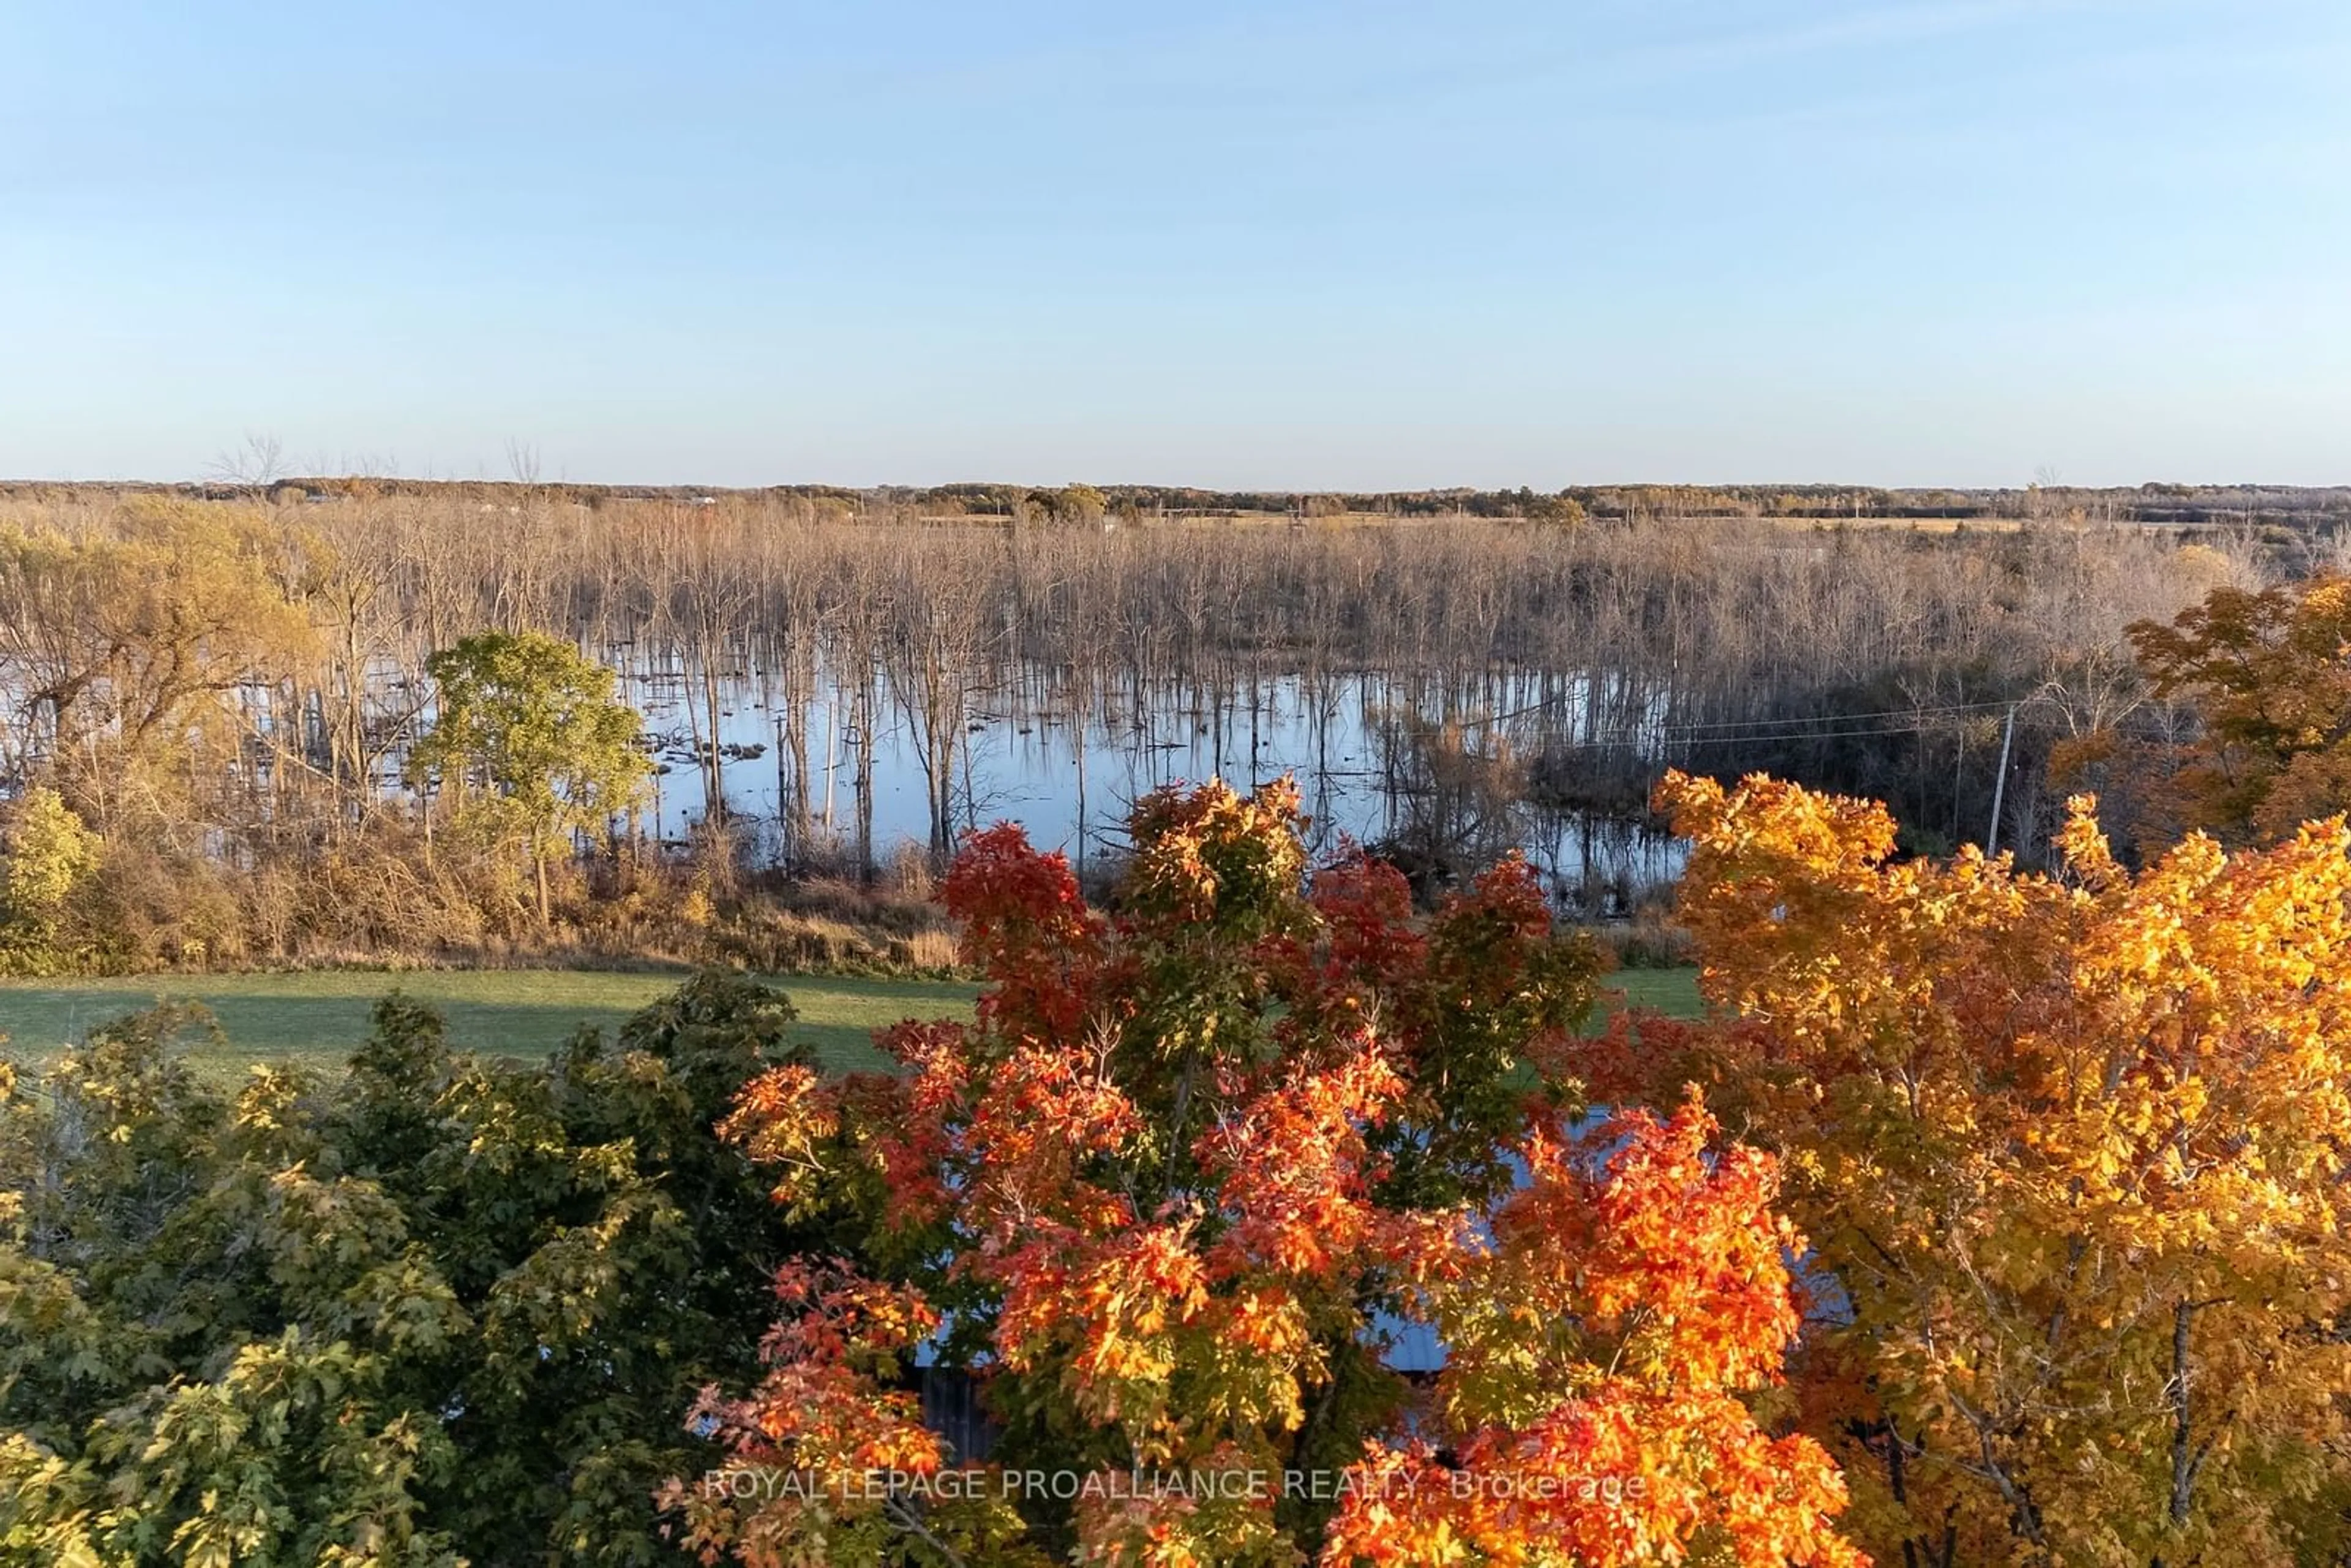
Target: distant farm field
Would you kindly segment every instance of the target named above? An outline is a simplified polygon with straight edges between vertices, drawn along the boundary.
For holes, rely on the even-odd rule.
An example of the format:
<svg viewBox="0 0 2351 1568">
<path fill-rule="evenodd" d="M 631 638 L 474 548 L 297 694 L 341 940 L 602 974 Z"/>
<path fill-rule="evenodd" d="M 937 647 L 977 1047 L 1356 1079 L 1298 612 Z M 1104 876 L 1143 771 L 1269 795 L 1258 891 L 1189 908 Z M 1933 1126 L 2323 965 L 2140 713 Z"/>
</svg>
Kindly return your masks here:
<svg viewBox="0 0 2351 1568">
<path fill-rule="evenodd" d="M 44 1061 L 100 1022 L 171 999 L 201 1001 L 215 1014 L 226 1037 L 225 1048 L 199 1050 L 198 1063 L 214 1076 L 235 1076 L 252 1063 L 298 1063 L 319 1071 L 334 1071 L 367 1033 L 373 1001 L 394 989 L 439 1009 L 447 1019 L 452 1044 L 462 1050 L 535 1059 L 556 1048 L 583 1023 L 608 1030 L 681 981 L 677 974 L 552 970 L 500 971 L 337 971 L 220 976 L 172 975 L 112 979 L 0 983 L 0 1052 L 20 1062 Z M 832 1071 L 851 1071 L 882 1064 L 870 1041 L 872 1030 L 906 1018 L 968 1017 L 977 987 L 960 982 L 813 975 L 765 977 L 789 996 L 799 1016 L 795 1028 Z M 1619 971 L 1606 981 L 1632 1005 L 1689 1017 L 1699 1011 L 1694 969 Z"/>
</svg>

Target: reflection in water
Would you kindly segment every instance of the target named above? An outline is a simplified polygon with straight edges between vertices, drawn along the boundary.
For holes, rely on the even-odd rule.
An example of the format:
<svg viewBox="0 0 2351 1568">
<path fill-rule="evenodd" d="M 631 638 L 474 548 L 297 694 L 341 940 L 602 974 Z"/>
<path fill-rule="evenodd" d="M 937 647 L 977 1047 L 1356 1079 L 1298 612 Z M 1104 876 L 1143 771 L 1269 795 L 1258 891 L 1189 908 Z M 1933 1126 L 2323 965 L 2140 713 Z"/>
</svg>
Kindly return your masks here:
<svg viewBox="0 0 2351 1568">
<path fill-rule="evenodd" d="M 1311 848 L 1327 854 L 1347 839 L 1399 851 L 1467 833 L 1479 852 L 1517 845 L 1542 872 L 1563 905 L 1603 915 L 1679 874 L 1682 847 L 1637 820 L 1544 807 L 1525 799 L 1526 763 L 1563 740 L 1573 745 L 1588 696 L 1578 683 L 1535 675 L 1496 677 L 1468 703 L 1457 693 L 1411 693 L 1381 676 L 1283 676 L 1145 693 L 1113 691 L 1080 723 L 1047 672 L 1027 671 L 972 693 L 948 787 L 956 829 L 1012 820 L 1035 841 L 1089 861 L 1122 848 L 1120 828 L 1130 802 L 1159 786 L 1222 778 L 1238 788 L 1292 772 L 1306 801 Z M 860 766 L 871 766 L 871 843 L 877 858 L 929 839 L 932 798 L 923 754 L 884 685 L 820 680 L 817 697 L 797 712 L 777 697 L 775 685 L 756 670 L 722 685 L 718 738 L 726 809 L 768 858 L 854 854 L 857 846 Z M 657 816 L 663 837 L 676 840 L 705 812 L 701 692 L 680 674 L 638 668 L 627 674 L 624 691 L 663 744 Z M 1467 758 L 1479 782 L 1466 787 L 1444 762 Z M 1457 826 L 1473 795 L 1477 821 Z"/>
</svg>

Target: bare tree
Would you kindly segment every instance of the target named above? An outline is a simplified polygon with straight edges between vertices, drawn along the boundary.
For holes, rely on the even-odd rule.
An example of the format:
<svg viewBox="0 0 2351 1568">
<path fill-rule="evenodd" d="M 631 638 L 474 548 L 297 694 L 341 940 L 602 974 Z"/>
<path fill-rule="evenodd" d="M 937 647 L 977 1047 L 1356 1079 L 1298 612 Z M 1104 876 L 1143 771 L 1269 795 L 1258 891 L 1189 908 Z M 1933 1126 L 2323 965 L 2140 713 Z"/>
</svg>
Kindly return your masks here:
<svg viewBox="0 0 2351 1568">
<path fill-rule="evenodd" d="M 252 488 L 265 488 L 287 476 L 282 440 L 274 434 L 247 432 L 240 445 L 218 453 L 209 469 L 213 477 L 224 483 Z"/>
</svg>

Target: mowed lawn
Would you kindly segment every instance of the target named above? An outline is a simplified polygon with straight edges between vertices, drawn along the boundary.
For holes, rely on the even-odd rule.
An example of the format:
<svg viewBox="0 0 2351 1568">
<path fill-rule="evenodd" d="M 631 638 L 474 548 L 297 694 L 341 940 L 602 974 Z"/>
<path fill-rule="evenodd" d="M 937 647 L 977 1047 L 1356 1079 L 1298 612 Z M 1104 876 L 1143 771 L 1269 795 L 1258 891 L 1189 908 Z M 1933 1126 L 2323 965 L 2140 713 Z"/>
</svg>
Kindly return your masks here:
<svg viewBox="0 0 2351 1568">
<path fill-rule="evenodd" d="M 238 1074 L 250 1063 L 294 1061 L 331 1071 L 368 1033 L 370 1009 L 378 998 L 394 990 L 440 1009 L 457 1049 L 528 1058 L 543 1057 L 585 1023 L 611 1030 L 625 1017 L 683 982 L 684 974 L 544 970 L 503 971 L 329 971 L 289 974 L 151 976 L 130 979 L 0 983 L 0 1033 L 10 1037 L 0 1051 L 19 1061 L 46 1060 L 97 1024 L 167 998 L 200 1001 L 214 1012 L 226 1037 L 225 1049 L 202 1048 L 193 1054 L 206 1070 Z M 908 1018 L 967 1017 L 977 988 L 950 981 L 824 975 L 764 977 L 789 997 L 799 1017 L 794 1028 L 835 1071 L 875 1067 L 883 1061 L 869 1043 L 872 1030 Z"/>
<path fill-rule="evenodd" d="M 191 1054 L 210 1076 L 238 1076 L 252 1063 L 298 1062 L 316 1070 L 333 1071 L 366 1036 L 374 1000 L 394 989 L 439 1009 L 447 1020 L 452 1042 L 458 1049 L 527 1058 L 543 1057 L 585 1023 L 611 1031 L 623 1018 L 681 983 L 682 974 L 551 970 L 504 971 L 349 971 L 217 976 L 179 975 L 119 979 L 0 983 L 0 1055 L 26 1063 L 46 1061 L 98 1024 L 167 999 L 201 1001 L 214 1013 L 225 1036 L 225 1046 L 198 1045 Z M 956 981 L 801 974 L 764 977 L 789 995 L 799 1017 L 794 1028 L 833 1071 L 882 1066 L 869 1039 L 873 1030 L 907 1018 L 967 1018 L 978 988 Z M 1690 1018 L 1700 1012 L 1693 969 L 1620 970 L 1604 980 L 1631 1005 Z M 1593 1027 L 1617 1003 L 1604 994 Z"/>
<path fill-rule="evenodd" d="M 1697 1019 L 1705 1011 L 1697 986 L 1698 970 L 1693 967 L 1658 969 L 1625 969 L 1610 973 L 1603 978 L 1604 994 L 1594 1018 L 1604 1019 L 1607 1011 L 1619 1006 L 1653 1010 L 1676 1018 Z M 1605 994 L 1609 989 L 1623 993 L 1622 1003 Z"/>
</svg>

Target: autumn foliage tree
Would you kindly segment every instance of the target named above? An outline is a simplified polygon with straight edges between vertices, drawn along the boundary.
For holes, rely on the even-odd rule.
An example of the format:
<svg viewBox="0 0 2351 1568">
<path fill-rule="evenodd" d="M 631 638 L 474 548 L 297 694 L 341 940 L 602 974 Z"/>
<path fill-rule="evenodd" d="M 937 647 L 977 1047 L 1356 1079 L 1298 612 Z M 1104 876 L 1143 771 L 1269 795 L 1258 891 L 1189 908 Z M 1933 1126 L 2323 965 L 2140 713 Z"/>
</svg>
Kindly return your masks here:
<svg viewBox="0 0 2351 1568">
<path fill-rule="evenodd" d="M 787 1066 L 751 1084 L 725 1129 L 776 1174 L 776 1198 L 803 1221 L 855 1214 L 871 1239 L 851 1257 L 787 1266 L 764 1379 L 747 1391 L 709 1390 L 689 1423 L 726 1445 L 726 1473 L 671 1486 L 680 1539 L 707 1560 L 761 1564 L 1632 1563 L 1695 1557 L 1751 1565 L 1854 1562 L 1829 1523 L 1844 1496 L 1826 1453 L 1806 1437 L 1771 1435 L 1750 1400 L 1774 1384 L 1800 1320 L 1787 1260 L 1801 1242 L 1773 1212 L 1774 1165 L 1755 1150 L 1717 1148 L 1702 1108 L 1609 1121 L 1587 1115 L 1573 1071 L 1596 968 L 1588 945 L 1554 928 L 1530 869 L 1513 859 L 1416 925 L 1402 876 L 1357 856 L 1307 876 L 1295 789 L 1285 780 L 1245 798 L 1220 785 L 1145 798 L 1129 823 L 1134 852 L 1111 918 L 1087 907 L 1062 857 L 1038 853 L 1008 826 L 969 838 L 944 891 L 989 983 L 973 1023 L 903 1024 L 882 1038 L 901 1071 L 834 1082 Z M 1003 1436 L 985 1465 L 926 1430 L 904 1376 L 918 1355 L 974 1375 Z M 1384 1365 L 1390 1341 L 1421 1328 L 1442 1338 L 1444 1368 L 1418 1390 Z"/>
<path fill-rule="evenodd" d="M 249 727 L 237 713 L 235 693 L 314 654 L 318 640 L 306 611 L 301 543 L 251 512 L 146 502 L 127 510 L 110 537 L 0 525 L 0 654 L 6 695 L 53 763 L 68 801 L 104 831 L 131 821 L 152 834 L 169 825 L 182 808 L 194 759 L 233 757 Z"/>
<path fill-rule="evenodd" d="M 2168 624 L 2144 621 L 2129 629 L 2141 664 L 2161 695 L 2183 695 L 2192 702 L 2203 728 L 2179 775 L 2187 822 L 2231 839 L 2272 841 L 2291 837 L 2302 822 L 2351 808 L 2351 580 L 2331 577 L 2257 592 L 2222 587 Z"/>
<path fill-rule="evenodd" d="M 1874 1556 L 1916 1568 L 2008 1561 L 2135 1568 L 2335 1562 L 2342 1549 L 2351 1384 L 2351 844 L 2340 819 L 2305 826 L 2272 849 L 2234 854 L 2193 836 L 2135 877 L 2116 863 L 2080 800 L 2061 839 L 2062 871 L 2030 876 L 1970 849 L 1949 862 L 1893 860 L 1895 825 L 1882 808 L 1753 777 L 1735 788 L 1675 775 L 1659 798 L 1693 844 L 1681 915 L 1699 944 L 1715 1022 L 1648 1020 L 1615 1030 L 1608 1092 L 1674 1103 L 1696 1082 L 1729 1128 L 1782 1157 L 1788 1210 L 1808 1237 L 1823 1312 L 1808 1335 L 1802 1390 L 1809 1429 L 1837 1454 L 1855 1490 L 1851 1526 Z"/>
<path fill-rule="evenodd" d="M 48 973 L 68 966 L 74 956 L 61 938 L 69 901 L 98 862 L 101 843 L 53 789 L 37 787 L 25 792 L 0 833 L 0 975 Z"/>
</svg>

